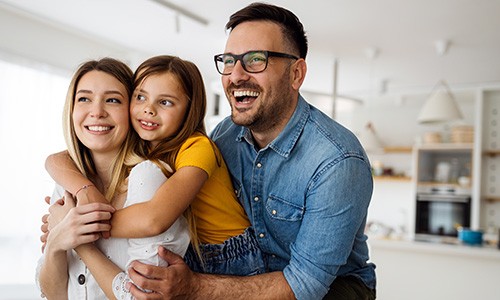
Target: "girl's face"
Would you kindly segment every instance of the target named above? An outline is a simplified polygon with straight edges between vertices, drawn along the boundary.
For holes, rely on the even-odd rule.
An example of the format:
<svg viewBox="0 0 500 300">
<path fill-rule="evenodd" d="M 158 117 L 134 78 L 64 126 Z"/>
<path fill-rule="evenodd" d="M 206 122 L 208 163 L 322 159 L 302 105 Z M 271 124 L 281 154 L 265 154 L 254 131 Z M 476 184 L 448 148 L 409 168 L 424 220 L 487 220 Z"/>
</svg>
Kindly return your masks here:
<svg viewBox="0 0 500 300">
<path fill-rule="evenodd" d="M 151 75 L 145 78 L 141 84 L 135 89 L 131 103 L 130 110 L 132 125 L 141 138 L 151 142 L 152 146 L 156 146 L 161 141 L 176 134 L 180 127 L 186 113 L 188 105 L 188 98 L 178 81 L 177 77 L 168 72 L 166 73 Z"/>
<path fill-rule="evenodd" d="M 108 153 L 117 152 L 126 138 L 129 127 L 129 98 L 125 86 L 113 76 L 101 71 L 90 71 L 83 76 L 77 85 L 74 101 L 73 118 L 73 123 L 77 137 L 82 143 L 94 153 Z"/>
</svg>

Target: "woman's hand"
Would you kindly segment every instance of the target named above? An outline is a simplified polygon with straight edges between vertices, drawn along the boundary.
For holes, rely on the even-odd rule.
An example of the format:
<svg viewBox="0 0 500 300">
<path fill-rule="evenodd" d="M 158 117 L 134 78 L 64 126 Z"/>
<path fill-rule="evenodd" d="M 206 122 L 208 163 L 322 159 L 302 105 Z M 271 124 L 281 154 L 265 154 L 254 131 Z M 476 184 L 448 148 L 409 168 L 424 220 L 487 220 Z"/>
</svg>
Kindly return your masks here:
<svg viewBox="0 0 500 300">
<path fill-rule="evenodd" d="M 76 207 L 70 195 L 65 195 L 65 199 L 64 203 L 58 202 L 54 203 L 49 209 L 50 215 L 47 217 L 48 223 L 47 227 L 49 232 L 46 239 L 46 250 L 50 248 L 50 251 L 66 251 L 74 248 L 80 245 L 93 242 L 100 238 L 101 232 L 110 230 L 110 224 L 100 223 L 103 221 L 109 221 L 115 209 L 110 204 L 94 203 Z"/>
</svg>

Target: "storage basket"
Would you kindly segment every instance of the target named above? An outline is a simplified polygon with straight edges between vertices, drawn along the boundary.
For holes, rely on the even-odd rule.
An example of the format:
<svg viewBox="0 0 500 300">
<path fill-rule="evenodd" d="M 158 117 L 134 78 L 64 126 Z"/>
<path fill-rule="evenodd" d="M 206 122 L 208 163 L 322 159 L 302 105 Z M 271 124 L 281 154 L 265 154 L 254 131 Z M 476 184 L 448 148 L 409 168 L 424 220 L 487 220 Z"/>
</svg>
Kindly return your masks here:
<svg viewBox="0 0 500 300">
<path fill-rule="evenodd" d="M 451 130 L 451 142 L 454 143 L 473 143 L 474 137 L 474 131 L 472 126 L 453 126 Z"/>
</svg>

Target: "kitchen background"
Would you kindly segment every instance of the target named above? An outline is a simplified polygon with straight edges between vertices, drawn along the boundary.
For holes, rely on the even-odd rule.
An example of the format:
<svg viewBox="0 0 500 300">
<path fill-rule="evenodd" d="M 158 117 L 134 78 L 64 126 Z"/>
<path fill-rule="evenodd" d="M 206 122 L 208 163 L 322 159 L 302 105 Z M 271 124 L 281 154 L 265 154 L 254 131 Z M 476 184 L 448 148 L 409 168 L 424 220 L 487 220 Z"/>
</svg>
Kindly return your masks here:
<svg viewBox="0 0 500 300">
<path fill-rule="evenodd" d="M 391 1 L 314 1 L 303 3 L 288 1 L 270 1 L 289 8 L 300 17 L 310 38 L 308 73 L 302 92 L 307 99 L 357 134 L 369 151 L 376 176 L 367 229 L 373 260 L 378 266 L 378 299 L 440 299 L 499 299 L 495 288 L 500 277 L 500 251 L 494 246 L 500 225 L 500 163 L 499 159 L 500 89 L 500 22 L 497 15 L 500 10 L 500 1 Z M 34 267 L 40 254 L 39 231 L 40 219 L 47 209 L 42 197 L 51 194 L 53 183 L 45 173 L 43 163 L 47 154 L 64 149 L 60 122 L 64 98 L 71 74 L 81 61 L 107 55 L 123 59 L 134 68 L 147 57 L 162 53 L 175 54 L 195 62 L 203 73 L 210 101 L 207 122 L 209 129 L 229 112 L 213 63 L 212 54 L 222 53 L 226 36 L 223 27 L 230 14 L 252 1 L 179 1 L 147 0 L 128 1 L 110 0 L 65 1 L 60 0 L 0 0 L 0 157 L 4 158 L 0 170 L 4 212 L 0 222 L 0 299 L 38 299 L 38 293 L 34 285 Z M 484 231 L 484 243 L 480 246 L 463 245 L 455 239 L 442 239 L 437 242 L 416 242 L 417 195 L 422 187 L 441 194 L 466 192 L 470 199 L 470 228 Z M 428 98 L 444 88 L 450 90 L 464 118 L 439 123 L 423 124 L 416 121 Z M 460 159 L 470 156 L 469 174 L 465 163 L 460 165 L 459 176 L 451 178 L 451 163 L 458 153 Z M 456 205 L 436 211 L 433 215 L 446 214 L 443 220 L 456 221 Z M 444 162 L 448 170 L 445 182 L 435 182 L 437 164 Z M 457 129 L 463 129 L 461 137 L 468 142 L 449 143 Z M 458 184 L 458 177 L 466 178 L 463 185 Z M 442 235 L 430 234 L 429 240 Z M 428 179 L 416 175 L 425 172 Z M 466 135 L 472 127 L 473 137 Z"/>
</svg>

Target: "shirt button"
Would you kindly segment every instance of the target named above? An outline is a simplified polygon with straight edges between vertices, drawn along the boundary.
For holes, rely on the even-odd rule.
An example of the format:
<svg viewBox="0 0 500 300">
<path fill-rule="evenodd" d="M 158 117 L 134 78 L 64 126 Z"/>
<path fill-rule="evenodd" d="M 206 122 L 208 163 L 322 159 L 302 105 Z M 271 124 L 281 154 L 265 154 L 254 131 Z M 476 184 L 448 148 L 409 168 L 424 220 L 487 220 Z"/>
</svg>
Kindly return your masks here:
<svg viewBox="0 0 500 300">
<path fill-rule="evenodd" d="M 259 162 L 259 164 L 258 162 L 256 166 L 258 167 L 256 168 L 261 168 L 262 166 L 263 165 Z"/>
<path fill-rule="evenodd" d="M 257 196 L 255 196 L 254 199 L 254 201 L 259 201 L 259 197 Z"/>
<path fill-rule="evenodd" d="M 272 210 L 272 214 L 275 215 L 277 214 L 277 211 L 276 210 Z"/>
<path fill-rule="evenodd" d="M 259 236 L 260 238 L 264 238 L 265 236 L 265 234 L 264 233 L 260 233 Z"/>
<path fill-rule="evenodd" d="M 78 277 L 78 282 L 81 286 L 82 285 L 85 283 L 85 276 L 82 274 L 81 273 Z"/>
</svg>

